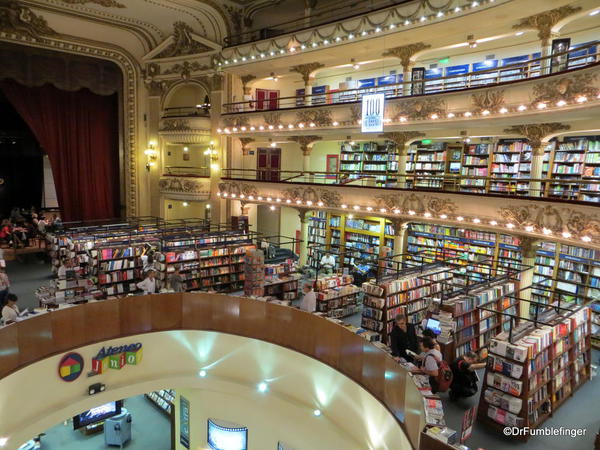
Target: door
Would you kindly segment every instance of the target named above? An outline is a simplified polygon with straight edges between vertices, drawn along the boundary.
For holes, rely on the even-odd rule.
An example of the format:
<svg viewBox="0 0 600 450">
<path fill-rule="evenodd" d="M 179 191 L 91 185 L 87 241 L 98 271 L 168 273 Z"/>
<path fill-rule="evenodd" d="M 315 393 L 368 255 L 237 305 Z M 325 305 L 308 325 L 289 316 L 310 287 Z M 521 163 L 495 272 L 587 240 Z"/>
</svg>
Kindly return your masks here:
<svg viewBox="0 0 600 450">
<path fill-rule="evenodd" d="M 280 90 L 256 89 L 256 109 L 259 110 L 278 109 L 279 106 L 278 101 Z"/>
<path fill-rule="evenodd" d="M 330 155 L 326 155 L 326 172 L 331 173 L 338 172 L 339 170 L 339 155 L 335 154 L 328 154 Z M 329 179 L 336 179 L 337 175 L 338 174 L 336 174 L 327 175 L 328 180 Z"/>
<path fill-rule="evenodd" d="M 280 181 L 280 176 L 279 172 L 281 161 L 281 148 L 257 148 L 257 178 L 261 181 Z"/>
</svg>

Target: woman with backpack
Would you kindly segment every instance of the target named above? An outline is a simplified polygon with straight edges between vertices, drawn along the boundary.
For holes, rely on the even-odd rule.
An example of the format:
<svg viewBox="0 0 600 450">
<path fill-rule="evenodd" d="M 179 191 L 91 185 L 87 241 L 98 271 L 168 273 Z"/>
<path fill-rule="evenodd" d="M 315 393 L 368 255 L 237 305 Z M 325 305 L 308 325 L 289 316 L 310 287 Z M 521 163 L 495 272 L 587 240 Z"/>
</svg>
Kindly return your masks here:
<svg viewBox="0 0 600 450">
<path fill-rule="evenodd" d="M 420 369 L 421 373 L 428 375 L 432 393 L 443 392 L 447 391 L 452 381 L 452 372 L 448 365 L 443 359 L 442 353 L 436 349 L 436 342 L 430 337 L 426 336 L 422 338 L 421 343 L 422 349 L 424 353 L 422 365 Z"/>
</svg>

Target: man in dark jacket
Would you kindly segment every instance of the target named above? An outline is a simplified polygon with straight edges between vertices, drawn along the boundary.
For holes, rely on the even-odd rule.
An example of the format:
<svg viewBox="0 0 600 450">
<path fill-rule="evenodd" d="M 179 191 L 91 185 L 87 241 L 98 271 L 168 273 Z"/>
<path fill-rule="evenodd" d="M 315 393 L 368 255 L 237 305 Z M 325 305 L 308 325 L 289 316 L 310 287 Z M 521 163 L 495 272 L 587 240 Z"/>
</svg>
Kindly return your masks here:
<svg viewBox="0 0 600 450">
<path fill-rule="evenodd" d="M 416 331 L 414 325 L 407 323 L 407 319 L 405 315 L 399 314 L 395 318 L 395 322 L 392 330 L 389 336 L 389 344 L 391 348 L 393 357 L 398 362 L 400 358 L 413 363 L 413 356 L 408 354 L 407 349 L 418 354 L 418 345 Z"/>
<path fill-rule="evenodd" d="M 477 382 L 477 377 L 475 371 L 485 367 L 485 363 L 477 363 L 478 357 L 476 353 L 468 352 L 455 360 L 450 366 L 453 373 L 453 379 L 450 388 L 449 396 L 452 401 L 462 398 L 470 397 L 477 393 L 478 389 Z"/>
</svg>

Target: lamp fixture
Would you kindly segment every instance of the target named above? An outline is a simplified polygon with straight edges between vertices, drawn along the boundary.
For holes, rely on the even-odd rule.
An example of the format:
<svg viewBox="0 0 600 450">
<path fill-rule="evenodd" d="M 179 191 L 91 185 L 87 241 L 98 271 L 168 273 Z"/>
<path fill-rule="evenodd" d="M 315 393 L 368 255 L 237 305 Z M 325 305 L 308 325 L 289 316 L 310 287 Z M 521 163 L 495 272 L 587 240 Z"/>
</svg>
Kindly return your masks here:
<svg viewBox="0 0 600 450">
<path fill-rule="evenodd" d="M 218 160 L 218 152 L 215 146 L 215 145 L 214 141 L 210 140 L 208 148 L 204 151 L 204 155 L 210 156 L 211 162 L 215 164 Z"/>
<path fill-rule="evenodd" d="M 156 142 L 151 140 L 148 144 L 148 148 L 143 152 L 146 156 L 147 161 L 145 166 L 147 171 L 149 172 L 151 168 L 151 167 L 155 167 L 158 156 L 158 152 L 156 149 Z"/>
</svg>

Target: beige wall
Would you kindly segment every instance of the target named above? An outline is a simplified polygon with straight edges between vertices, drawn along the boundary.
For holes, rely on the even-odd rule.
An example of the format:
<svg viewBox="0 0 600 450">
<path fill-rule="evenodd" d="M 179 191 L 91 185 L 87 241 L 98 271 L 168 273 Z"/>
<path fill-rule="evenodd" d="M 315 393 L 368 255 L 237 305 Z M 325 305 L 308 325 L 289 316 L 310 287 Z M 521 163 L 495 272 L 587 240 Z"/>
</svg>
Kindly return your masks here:
<svg viewBox="0 0 600 450">
<path fill-rule="evenodd" d="M 203 145 L 189 144 L 166 144 L 164 151 L 164 166 L 186 167 L 203 168 L 209 169 L 210 164 L 210 156 L 204 154 L 208 147 L 208 143 Z M 189 156 L 189 160 L 184 160 L 184 155 L 187 153 Z M 186 153 L 184 147 L 188 149 Z"/>
<path fill-rule="evenodd" d="M 296 209 L 284 206 L 282 206 L 280 213 L 280 231 L 281 235 L 287 237 L 292 238 L 296 238 L 296 231 L 300 231 L 301 227 L 298 211 Z M 287 245 L 286 248 L 290 248 Z"/>
<path fill-rule="evenodd" d="M 280 209 L 278 208 L 271 210 L 269 206 L 265 205 L 257 205 L 256 226 L 255 230 L 266 236 L 276 236 L 280 234 Z"/>
<path fill-rule="evenodd" d="M 204 219 L 206 212 L 206 206 L 209 202 L 193 201 L 186 201 L 166 198 L 164 201 L 164 219 L 167 220 L 194 219 Z"/>
<path fill-rule="evenodd" d="M 207 94 L 206 90 L 194 82 L 187 84 L 182 84 L 176 87 L 167 99 L 164 106 L 167 108 L 178 107 L 189 107 L 204 103 L 204 99 Z"/>
</svg>

